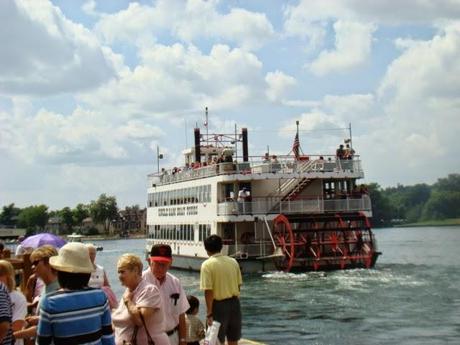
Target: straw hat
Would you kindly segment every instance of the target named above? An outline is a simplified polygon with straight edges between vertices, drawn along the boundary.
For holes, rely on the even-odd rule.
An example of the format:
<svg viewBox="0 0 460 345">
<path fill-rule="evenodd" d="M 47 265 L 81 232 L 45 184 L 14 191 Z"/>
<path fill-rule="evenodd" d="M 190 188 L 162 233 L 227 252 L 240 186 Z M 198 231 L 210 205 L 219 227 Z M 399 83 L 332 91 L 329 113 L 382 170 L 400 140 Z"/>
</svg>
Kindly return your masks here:
<svg viewBox="0 0 460 345">
<path fill-rule="evenodd" d="M 50 257 L 49 262 L 50 264 L 55 270 L 72 273 L 90 273 L 94 271 L 94 268 L 91 262 L 88 251 L 87 247 L 82 243 L 74 242 L 65 244 L 59 251 L 58 256 Z"/>
</svg>

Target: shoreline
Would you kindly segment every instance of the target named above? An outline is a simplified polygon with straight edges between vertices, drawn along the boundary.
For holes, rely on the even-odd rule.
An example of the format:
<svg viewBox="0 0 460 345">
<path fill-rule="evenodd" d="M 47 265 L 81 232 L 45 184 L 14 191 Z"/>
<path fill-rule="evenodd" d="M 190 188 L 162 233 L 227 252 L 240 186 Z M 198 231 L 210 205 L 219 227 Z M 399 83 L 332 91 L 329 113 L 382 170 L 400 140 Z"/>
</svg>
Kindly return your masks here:
<svg viewBox="0 0 460 345">
<path fill-rule="evenodd" d="M 394 227 L 427 227 L 438 226 L 442 227 L 447 226 L 460 226 L 460 218 L 450 218 L 452 219 L 436 220 L 431 220 L 420 222 L 414 223 L 402 224 L 394 225 Z"/>
<path fill-rule="evenodd" d="M 115 240 L 119 240 L 124 239 L 128 240 L 133 239 L 145 239 L 147 236 L 144 234 L 134 234 L 128 237 L 121 237 L 118 235 L 107 236 L 99 235 L 87 236 L 83 235 L 81 238 L 82 241 L 89 242 L 96 241 Z M 68 240 L 67 236 L 61 236 L 67 239 Z"/>
</svg>

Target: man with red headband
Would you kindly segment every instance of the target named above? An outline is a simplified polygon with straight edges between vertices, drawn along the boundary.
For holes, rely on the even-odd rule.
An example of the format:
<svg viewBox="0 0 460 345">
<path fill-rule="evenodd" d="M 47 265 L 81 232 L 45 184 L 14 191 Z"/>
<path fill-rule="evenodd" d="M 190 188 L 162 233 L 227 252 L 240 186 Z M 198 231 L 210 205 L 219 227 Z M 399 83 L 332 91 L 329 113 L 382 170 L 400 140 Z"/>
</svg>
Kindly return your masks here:
<svg viewBox="0 0 460 345">
<path fill-rule="evenodd" d="M 172 262 L 172 251 L 170 246 L 165 244 L 157 244 L 152 247 L 150 254 L 149 263 L 150 267 L 143 272 L 143 278 L 148 282 L 157 286 L 160 291 L 164 307 L 164 312 L 166 333 L 169 337 L 171 345 L 186 345 L 186 332 L 185 313 L 190 307 L 180 280 L 172 274 L 168 272 Z"/>
</svg>

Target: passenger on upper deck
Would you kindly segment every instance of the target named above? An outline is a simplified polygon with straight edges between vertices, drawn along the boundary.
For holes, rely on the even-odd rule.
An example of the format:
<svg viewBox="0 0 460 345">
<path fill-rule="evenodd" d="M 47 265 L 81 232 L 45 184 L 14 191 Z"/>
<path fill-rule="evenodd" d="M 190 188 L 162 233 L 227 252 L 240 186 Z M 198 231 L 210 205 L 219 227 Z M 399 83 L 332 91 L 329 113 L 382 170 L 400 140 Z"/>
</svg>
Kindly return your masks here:
<svg viewBox="0 0 460 345">
<path fill-rule="evenodd" d="M 346 144 L 346 146 L 344 152 L 344 159 L 349 159 L 349 160 L 353 159 L 354 154 L 355 152 L 353 148 L 351 148 L 349 144 Z"/>
<path fill-rule="evenodd" d="M 344 145 L 340 144 L 338 149 L 336 151 L 336 155 L 337 159 L 344 159 L 345 152 L 344 147 Z"/>
</svg>

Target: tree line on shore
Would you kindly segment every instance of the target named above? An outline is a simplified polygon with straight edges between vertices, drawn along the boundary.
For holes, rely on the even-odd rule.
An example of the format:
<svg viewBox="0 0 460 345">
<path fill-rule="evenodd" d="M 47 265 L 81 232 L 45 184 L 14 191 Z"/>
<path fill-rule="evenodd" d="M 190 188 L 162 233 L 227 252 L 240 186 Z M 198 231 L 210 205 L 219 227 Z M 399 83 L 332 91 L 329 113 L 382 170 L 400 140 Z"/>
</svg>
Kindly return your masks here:
<svg viewBox="0 0 460 345">
<path fill-rule="evenodd" d="M 460 218 L 460 174 L 449 174 L 447 177 L 438 179 L 436 183 L 429 185 L 424 183 L 407 186 L 399 184 L 395 187 L 381 188 L 378 184 L 374 183 L 369 184 L 368 188 L 372 203 L 373 216 L 372 221 L 373 227 L 384 227 L 398 225 L 411 224 L 421 222 Z"/>
<path fill-rule="evenodd" d="M 409 186 L 399 184 L 395 187 L 382 188 L 376 183 L 368 184 L 368 190 L 372 202 L 373 216 L 371 220 L 373 227 L 383 227 L 420 222 L 430 220 L 438 220 L 454 218 L 460 218 L 460 174 L 450 174 L 446 177 L 438 179 L 438 181 L 432 185 L 422 183 Z M 119 210 L 117 204 L 116 197 L 101 194 L 97 200 L 93 200 L 88 204 L 78 204 L 75 208 L 65 207 L 63 209 L 50 211 L 47 205 L 35 205 L 26 207 L 22 209 L 17 207 L 13 203 L 3 207 L 0 216 L 0 224 L 7 226 L 14 226 L 25 228 L 30 232 L 44 229 L 51 217 L 59 216 L 65 228 L 65 232 L 70 233 L 75 226 L 81 228 L 84 219 L 91 217 L 94 224 L 103 224 L 107 233 L 111 221 L 117 219 Z M 140 208 L 136 204 L 130 208 Z"/>
<path fill-rule="evenodd" d="M 103 224 L 106 233 L 107 233 L 110 222 L 117 219 L 119 215 L 119 210 L 115 196 L 108 196 L 102 193 L 97 200 L 93 200 L 88 204 L 79 203 L 75 208 L 65 207 L 60 210 L 53 210 L 49 211 L 49 207 L 43 204 L 39 205 L 34 205 L 23 208 L 16 207 L 14 203 L 4 206 L 0 215 L 0 224 L 5 226 L 25 228 L 28 233 L 44 230 L 51 217 L 59 217 L 65 233 L 71 233 L 75 227 L 81 228 L 85 219 L 91 217 L 93 224 Z M 139 209 L 138 204 L 130 207 L 126 207 L 126 209 Z"/>
</svg>

